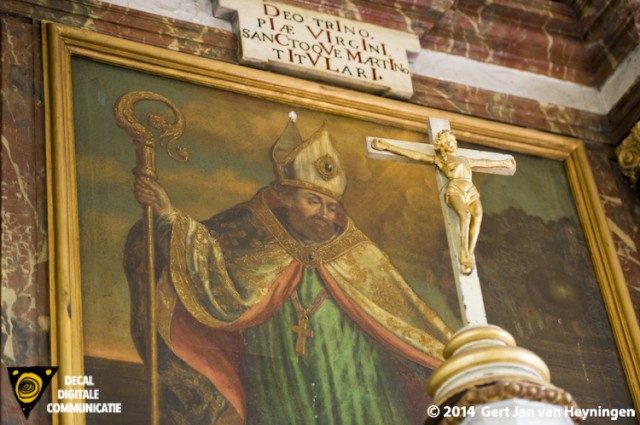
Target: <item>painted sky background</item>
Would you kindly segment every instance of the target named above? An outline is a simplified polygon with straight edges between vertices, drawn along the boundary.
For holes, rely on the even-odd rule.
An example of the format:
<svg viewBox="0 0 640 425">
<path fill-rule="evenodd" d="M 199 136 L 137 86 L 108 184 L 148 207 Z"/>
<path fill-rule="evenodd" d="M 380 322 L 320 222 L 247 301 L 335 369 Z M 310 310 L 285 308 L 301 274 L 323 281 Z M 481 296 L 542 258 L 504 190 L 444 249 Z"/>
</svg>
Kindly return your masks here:
<svg viewBox="0 0 640 425">
<path fill-rule="evenodd" d="M 190 150 L 191 158 L 188 163 L 178 164 L 158 149 L 157 165 L 160 182 L 166 187 L 175 205 L 197 219 L 203 219 L 250 198 L 258 189 L 273 180 L 269 153 L 271 147 L 285 127 L 291 106 L 113 67 L 84 59 L 73 58 L 73 75 L 76 163 L 78 179 L 79 218 L 85 353 L 92 356 L 131 360 L 138 359 L 129 333 L 129 291 L 122 265 L 122 254 L 127 232 L 140 217 L 141 211 L 132 194 L 135 151 L 129 136 L 116 125 L 112 110 L 118 96 L 130 90 L 151 90 L 174 102 L 186 117 L 186 130 L 177 143 Z M 386 252 L 415 290 L 454 327 L 458 324 L 458 313 L 447 306 L 444 295 L 435 281 L 452 276 L 433 168 L 421 165 L 372 160 L 365 157 L 364 140 L 368 136 L 425 142 L 427 135 L 300 108 L 296 108 L 299 130 L 306 139 L 326 121 L 348 177 L 348 186 L 343 200 L 346 209 L 359 227 Z M 547 222 L 568 216 L 577 221 L 563 167 L 559 162 L 517 155 L 518 171 L 513 177 L 474 174 L 474 179 L 481 192 L 486 215 L 516 207 Z"/>
</svg>

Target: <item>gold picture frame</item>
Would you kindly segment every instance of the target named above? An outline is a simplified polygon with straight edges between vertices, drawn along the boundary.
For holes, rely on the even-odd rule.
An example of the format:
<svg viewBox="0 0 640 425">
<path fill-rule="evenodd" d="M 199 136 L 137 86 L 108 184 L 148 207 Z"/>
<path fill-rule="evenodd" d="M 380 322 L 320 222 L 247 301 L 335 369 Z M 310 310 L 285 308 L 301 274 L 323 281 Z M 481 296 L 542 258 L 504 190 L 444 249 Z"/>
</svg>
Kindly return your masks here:
<svg viewBox="0 0 640 425">
<path fill-rule="evenodd" d="M 80 266 L 80 245 L 76 159 L 74 143 L 74 112 L 72 62 L 74 58 L 88 59 L 95 62 L 263 100 L 277 102 L 290 106 L 386 126 L 407 132 L 426 133 L 425 123 L 429 117 L 449 119 L 454 133 L 459 140 L 491 148 L 562 162 L 564 166 L 600 290 L 630 394 L 636 407 L 640 406 L 640 333 L 624 279 L 583 144 L 579 140 L 424 107 L 222 62 L 180 53 L 52 23 L 43 23 L 47 146 L 47 179 L 50 266 L 52 364 L 59 367 L 59 377 L 84 375 L 83 312 L 81 302 L 82 282 Z M 54 415 L 54 422 L 79 425 L 85 421 L 83 413 Z M 56 402 L 57 381 L 53 380 L 52 400 Z"/>
</svg>

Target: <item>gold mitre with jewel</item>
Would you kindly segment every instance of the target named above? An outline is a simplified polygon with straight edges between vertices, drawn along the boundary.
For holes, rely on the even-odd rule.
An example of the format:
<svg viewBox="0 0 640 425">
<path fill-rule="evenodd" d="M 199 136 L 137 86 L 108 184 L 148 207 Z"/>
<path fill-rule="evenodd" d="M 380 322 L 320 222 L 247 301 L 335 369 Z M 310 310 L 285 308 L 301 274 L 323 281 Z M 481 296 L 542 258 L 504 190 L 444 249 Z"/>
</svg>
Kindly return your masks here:
<svg viewBox="0 0 640 425">
<path fill-rule="evenodd" d="M 276 177 L 278 183 L 317 191 L 339 200 L 344 192 L 347 181 L 344 170 L 340 164 L 337 153 L 331 141 L 329 133 L 324 123 L 309 139 L 303 140 L 296 125 L 297 116 L 294 112 L 290 112 L 287 126 L 272 148 L 272 160 Z"/>
</svg>

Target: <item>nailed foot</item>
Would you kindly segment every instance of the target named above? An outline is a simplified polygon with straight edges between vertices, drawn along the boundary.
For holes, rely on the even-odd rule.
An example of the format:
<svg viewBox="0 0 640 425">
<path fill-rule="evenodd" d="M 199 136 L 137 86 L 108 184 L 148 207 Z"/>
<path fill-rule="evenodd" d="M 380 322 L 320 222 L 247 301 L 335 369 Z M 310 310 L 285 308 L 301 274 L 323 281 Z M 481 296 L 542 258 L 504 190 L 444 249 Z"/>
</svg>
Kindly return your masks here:
<svg viewBox="0 0 640 425">
<path fill-rule="evenodd" d="M 475 256 L 467 251 L 462 251 L 460 254 L 460 260 L 459 258 L 461 272 L 466 275 L 470 275 L 476 267 L 475 260 Z"/>
</svg>

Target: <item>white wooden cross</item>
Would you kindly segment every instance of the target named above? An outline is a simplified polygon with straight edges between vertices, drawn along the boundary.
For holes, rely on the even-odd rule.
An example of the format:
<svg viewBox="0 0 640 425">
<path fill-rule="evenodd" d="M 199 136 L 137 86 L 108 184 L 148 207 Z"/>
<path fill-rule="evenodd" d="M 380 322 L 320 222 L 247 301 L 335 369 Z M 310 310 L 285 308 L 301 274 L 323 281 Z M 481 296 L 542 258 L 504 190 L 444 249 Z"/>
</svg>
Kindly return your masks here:
<svg viewBox="0 0 640 425">
<path fill-rule="evenodd" d="M 464 326 L 471 325 L 486 325 L 487 321 L 477 269 L 475 268 L 468 274 L 463 273 L 460 266 L 460 228 L 458 216 L 445 202 L 445 188 L 449 181 L 446 175 L 438 169 L 437 180 L 443 214 L 451 259 Z M 427 125 L 431 144 L 402 141 L 372 137 L 367 137 L 367 156 L 376 159 L 410 162 L 418 162 L 408 158 L 385 151 L 380 151 L 371 147 L 371 143 L 376 139 L 382 140 L 389 144 L 431 156 L 436 155 L 433 143 L 436 135 L 443 130 L 450 130 L 449 120 L 430 118 Z M 513 157 L 509 155 L 465 149 L 457 149 L 457 156 L 466 158 L 472 161 L 511 161 L 515 164 Z M 496 174 L 511 175 L 515 172 L 515 166 L 507 167 L 476 168 L 472 167 L 472 171 Z"/>
</svg>

